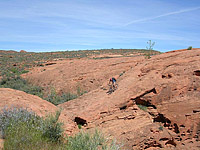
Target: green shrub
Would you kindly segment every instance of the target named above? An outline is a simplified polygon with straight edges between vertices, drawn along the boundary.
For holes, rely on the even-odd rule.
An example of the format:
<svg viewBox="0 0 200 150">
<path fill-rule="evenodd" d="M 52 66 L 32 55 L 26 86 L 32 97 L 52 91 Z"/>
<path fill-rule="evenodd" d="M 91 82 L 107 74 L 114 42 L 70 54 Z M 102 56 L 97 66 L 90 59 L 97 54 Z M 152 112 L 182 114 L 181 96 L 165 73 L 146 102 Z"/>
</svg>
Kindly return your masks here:
<svg viewBox="0 0 200 150">
<path fill-rule="evenodd" d="M 188 50 L 192 50 L 192 46 L 190 46 L 186 49 Z"/>
<path fill-rule="evenodd" d="M 62 126 L 63 124 L 59 122 L 58 121 L 60 115 L 60 111 L 57 111 L 55 115 L 56 116 L 50 115 L 44 120 L 42 127 L 43 125 L 43 130 L 42 128 L 43 133 L 43 137 L 48 138 L 48 141 L 53 142 L 61 142 L 61 141 L 63 137 L 63 133 L 64 129 L 63 131 Z"/>
<path fill-rule="evenodd" d="M 0 88 L 10 88 L 23 91 L 30 94 L 35 95 L 42 97 L 43 93 L 42 95 L 42 88 L 38 86 L 35 86 L 30 84 L 25 80 L 23 79 L 19 76 L 11 76 L 9 77 L 3 77 L 1 81 L 0 82 Z"/>
<path fill-rule="evenodd" d="M 38 148 L 42 149 L 45 142 L 46 141 L 42 139 L 42 132 L 36 128 L 32 126 L 28 126 L 30 125 L 26 122 L 19 122 L 17 123 L 13 122 L 13 124 L 9 126 L 6 130 L 6 139 L 4 143 L 4 149 L 7 150 L 15 150 L 32 149 L 37 149 L 35 148 L 37 145 L 38 150 L 40 149 Z"/>
<path fill-rule="evenodd" d="M 26 92 L 27 93 L 34 95 L 36 95 L 50 102 L 55 105 L 57 105 L 66 102 L 70 100 L 75 99 L 79 96 L 84 95 L 82 94 L 87 93 L 86 91 L 82 92 L 80 88 L 77 88 L 77 94 L 73 94 L 69 92 L 67 93 L 63 93 L 61 96 L 56 93 L 55 89 L 52 89 L 50 93 L 47 97 L 44 97 L 43 95 L 43 91 L 42 87 L 31 85 L 33 84 L 30 84 L 25 80 L 19 76 L 4 76 L 0 82 L 0 88 L 10 88 Z"/>
<path fill-rule="evenodd" d="M 67 146 L 69 150 L 119 150 L 120 148 L 121 147 L 114 142 L 112 142 L 110 143 L 101 133 L 96 130 L 94 133 L 82 132 L 84 131 L 79 132 L 78 134 L 73 137 L 69 137 L 68 140 Z"/>
<path fill-rule="evenodd" d="M 146 53 L 145 55 L 145 59 L 150 59 L 151 57 L 150 53 Z"/>
<path fill-rule="evenodd" d="M 41 132 L 43 138 L 51 142 L 59 142 L 62 140 L 63 134 L 62 123 L 58 122 L 58 119 L 60 115 L 60 111 L 56 112 L 56 114 L 55 116 L 51 115 L 47 116 L 46 119 L 40 117 L 35 114 L 35 113 L 27 111 L 26 109 L 20 108 L 5 108 L 2 111 L 1 115 L 0 113 L 0 128 L 3 137 L 7 138 L 6 130 L 9 128 L 12 128 L 12 125 L 15 126 L 15 124 L 22 124 L 26 123 L 26 126 L 32 128 L 30 129 L 35 128 Z"/>
<path fill-rule="evenodd" d="M 68 137 L 67 142 L 68 143 L 64 142 L 64 138 L 63 133 L 62 124 L 57 121 L 60 115 L 60 111 L 56 112 L 56 116 L 50 115 L 46 119 L 39 117 L 32 112 L 27 111 L 26 109 L 20 108 L 4 108 L 0 116 L 0 129 L 3 130 L 5 135 L 4 150 L 56 150 L 113 150 L 119 150 L 120 146 L 115 143 L 114 141 L 110 142 L 99 132 L 97 130 L 93 133 L 85 132 L 82 131 L 76 135 L 72 137 Z"/>
<path fill-rule="evenodd" d="M 24 70 L 24 68 L 12 67 L 8 68 L 4 69 L 6 70 L 1 71 L 1 75 L 4 76 L 8 76 L 6 77 L 13 75 L 11 76 L 16 76 L 17 75 L 18 76 L 22 74 L 30 72 L 28 70 Z"/>
<path fill-rule="evenodd" d="M 147 53 L 145 58 L 150 59 L 153 51 L 153 48 L 155 44 L 155 42 L 153 42 L 150 40 L 147 42 L 148 46 L 146 46 L 146 49 L 149 50 L 149 53 Z"/>
<path fill-rule="evenodd" d="M 146 111 L 147 111 L 147 107 L 143 105 L 137 105 L 141 110 Z"/>
<path fill-rule="evenodd" d="M 17 123 L 14 123 L 7 128 L 6 133 L 6 138 L 4 144 L 4 149 L 7 150 L 48 150 L 62 150 L 66 149 L 66 145 L 63 143 L 61 143 L 49 142 L 48 138 L 43 136 L 43 132 L 38 128 L 35 126 L 30 126 L 30 122 L 21 122 Z"/>
<path fill-rule="evenodd" d="M 65 93 L 60 96 L 58 95 L 57 94 L 55 90 L 56 89 L 52 89 L 50 93 L 47 97 L 44 97 L 44 99 L 50 102 L 55 105 L 56 105 L 66 102 L 70 100 L 75 99 L 79 96 L 78 95 L 70 93 Z"/>
<path fill-rule="evenodd" d="M 82 125 L 80 124 L 78 124 L 78 128 L 81 129 L 82 127 Z"/>
<path fill-rule="evenodd" d="M 34 113 L 30 111 L 30 112 L 25 109 L 21 108 L 14 108 L 16 107 L 10 108 L 5 107 L 1 110 L 0 117 L 0 130 L 2 135 L 0 136 L 5 137 L 5 132 L 8 127 L 13 123 L 24 122 L 34 122 L 35 124 L 40 122 L 40 118 L 39 117 L 34 114 L 36 113 Z"/>
<path fill-rule="evenodd" d="M 161 131 L 163 131 L 163 126 L 160 126 L 159 129 Z"/>
<path fill-rule="evenodd" d="M 21 73 L 22 74 L 28 73 L 30 71 L 26 70 L 22 70 Z"/>
<path fill-rule="evenodd" d="M 61 94 L 63 95 L 58 95 L 55 90 L 56 89 L 52 89 L 50 93 L 49 93 L 47 97 L 44 97 L 43 95 L 43 91 L 42 87 L 36 86 L 33 85 L 29 83 L 24 79 L 19 76 L 11 75 L 9 76 L 4 76 L 0 82 L 0 88 L 10 88 L 26 92 L 27 93 L 34 95 L 36 95 L 50 102 L 55 105 L 57 105 L 66 102 L 70 100 L 75 99 L 79 96 L 83 95 L 83 94 L 88 92 L 84 91 L 83 91 L 79 88 L 81 87 L 77 87 L 77 94 L 69 93 L 71 92 L 65 93 Z"/>
<path fill-rule="evenodd" d="M 122 73 L 121 72 L 119 76 L 122 76 L 125 72 L 124 70 Z"/>
</svg>

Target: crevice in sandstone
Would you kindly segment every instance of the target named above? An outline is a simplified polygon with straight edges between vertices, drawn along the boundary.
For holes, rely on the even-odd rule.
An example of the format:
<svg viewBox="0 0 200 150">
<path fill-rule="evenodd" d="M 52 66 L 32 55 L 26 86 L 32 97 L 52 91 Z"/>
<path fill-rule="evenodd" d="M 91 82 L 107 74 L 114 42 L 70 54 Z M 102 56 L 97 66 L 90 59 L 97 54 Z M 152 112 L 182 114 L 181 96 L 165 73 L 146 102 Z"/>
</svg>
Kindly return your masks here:
<svg viewBox="0 0 200 150">
<path fill-rule="evenodd" d="M 76 124 L 79 125 L 83 125 L 81 126 L 86 125 L 87 125 L 87 121 L 86 120 L 79 117 L 75 117 L 74 122 L 78 123 Z"/>
<path fill-rule="evenodd" d="M 181 132 L 180 131 L 178 125 L 176 123 L 172 124 L 171 121 L 162 114 L 159 113 L 156 117 L 153 118 L 153 121 L 156 122 L 160 122 L 164 124 L 163 126 L 169 129 L 170 130 L 171 130 L 177 134 Z"/>
<path fill-rule="evenodd" d="M 41 67 L 45 66 L 42 64 L 37 64 L 37 66 Z"/>
<path fill-rule="evenodd" d="M 52 63 L 46 63 L 45 66 L 53 65 L 57 63 L 50 62 Z"/>
<path fill-rule="evenodd" d="M 194 70 L 194 75 L 199 76 L 200 76 L 200 70 L 196 70 L 195 72 Z"/>
<path fill-rule="evenodd" d="M 119 109 L 122 110 L 123 110 L 129 107 L 130 106 L 135 105 L 133 104 L 142 105 L 148 107 L 154 107 L 152 108 L 157 109 L 156 106 L 150 103 L 149 100 L 143 99 L 141 98 L 147 94 L 151 93 L 152 92 L 155 94 L 157 94 L 157 92 L 155 88 L 151 88 L 153 89 L 147 90 L 146 91 L 141 93 L 137 95 L 133 98 L 129 99 L 132 101 L 130 105 L 130 101 L 127 102 L 119 106 Z"/>
<path fill-rule="evenodd" d="M 123 105 L 125 106 L 121 106 L 120 109 L 121 110 L 123 110 L 127 108 L 127 105 Z"/>
<path fill-rule="evenodd" d="M 151 104 L 150 102 L 145 100 L 141 98 L 137 98 L 136 100 L 135 98 L 135 103 L 138 105 L 142 105 L 148 107 L 154 107 L 152 108 L 157 109 L 155 105 Z"/>
<path fill-rule="evenodd" d="M 144 92 L 138 95 L 137 95 L 133 98 L 130 99 L 134 101 L 136 101 L 134 102 L 138 105 L 142 105 L 148 107 L 154 107 L 152 108 L 156 109 L 156 106 L 151 103 L 150 104 L 150 100 L 146 100 L 146 98 L 141 98 L 147 94 L 154 92 L 152 93 L 157 94 L 157 92 L 155 88 L 152 88 L 152 89 L 144 91 Z M 124 108 L 126 107 L 122 108 L 120 109 L 126 109 Z"/>
<path fill-rule="evenodd" d="M 161 114 L 158 114 L 158 116 L 154 118 L 153 119 L 154 122 L 159 122 L 163 123 L 167 125 L 166 123 L 170 124 L 172 122 L 167 118 L 163 116 L 165 115 Z M 164 126 L 165 126 L 165 125 L 164 124 Z"/>
<path fill-rule="evenodd" d="M 176 141 L 182 141 L 182 138 L 180 137 L 175 137 Z"/>
<path fill-rule="evenodd" d="M 175 123 L 174 124 L 174 132 L 176 133 L 180 133 L 178 125 Z"/>
<path fill-rule="evenodd" d="M 181 125 L 179 126 L 185 128 L 185 125 Z"/>
<path fill-rule="evenodd" d="M 152 147 L 157 147 L 162 148 L 162 145 L 159 143 L 155 141 L 151 141 L 153 142 L 145 143 L 143 144 L 147 145 L 143 148 L 146 149 Z"/>
<path fill-rule="evenodd" d="M 170 139 L 168 138 L 163 138 L 159 139 L 159 141 L 166 141 Z"/>
<path fill-rule="evenodd" d="M 164 144 L 166 145 L 169 144 L 175 146 L 175 148 L 177 144 L 175 143 L 174 139 L 168 141 Z"/>
<path fill-rule="evenodd" d="M 164 78 L 168 79 L 172 78 L 172 75 L 170 74 L 169 74 L 162 75 L 162 78 Z"/>
<path fill-rule="evenodd" d="M 133 98 L 130 99 L 132 100 L 137 100 L 139 98 L 143 97 L 143 96 L 152 92 L 155 94 L 157 94 L 157 92 L 155 88 L 151 88 L 153 89 L 147 90 L 141 94 L 140 94 L 137 96 Z"/>
<path fill-rule="evenodd" d="M 200 112 L 200 108 L 199 110 L 193 110 L 193 113 L 197 113 Z"/>
</svg>

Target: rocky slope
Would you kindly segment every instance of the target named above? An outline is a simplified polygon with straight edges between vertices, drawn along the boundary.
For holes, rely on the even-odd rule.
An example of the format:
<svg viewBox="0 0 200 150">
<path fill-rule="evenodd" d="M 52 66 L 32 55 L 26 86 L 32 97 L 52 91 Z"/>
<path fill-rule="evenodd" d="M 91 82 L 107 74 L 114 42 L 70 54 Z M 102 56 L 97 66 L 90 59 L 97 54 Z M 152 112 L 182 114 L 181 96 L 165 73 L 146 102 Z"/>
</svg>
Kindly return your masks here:
<svg viewBox="0 0 200 150">
<path fill-rule="evenodd" d="M 52 84 L 60 91 L 68 90 L 70 84 L 72 84 L 72 88 L 76 87 L 79 83 L 82 87 L 87 87 L 90 91 L 77 99 L 69 101 L 58 106 L 63 108 L 61 116 L 65 122 L 65 129 L 68 134 L 76 133 L 78 130 L 77 124 L 83 125 L 83 129 L 91 130 L 97 128 L 111 137 L 123 143 L 123 149 L 181 149 L 200 149 L 200 62 L 200 49 L 188 50 L 175 51 L 154 56 L 150 59 L 145 59 L 141 57 L 119 58 L 115 58 L 99 60 L 89 60 L 87 59 L 59 61 L 52 65 L 48 65 L 41 68 L 36 68 L 25 76 L 32 81 L 45 85 Z M 37 97 L 22 92 L 9 89 L 0 89 L 1 107 L 13 104 L 30 108 L 41 116 L 40 112 L 53 111 L 57 111 L 57 107 Z M 110 95 L 106 93 L 108 89 L 106 85 L 108 79 L 113 76 L 118 76 L 118 89 Z M 126 72 L 119 77 L 119 74 L 124 71 Z"/>
<path fill-rule="evenodd" d="M 79 59 L 68 59 L 60 61 L 55 61 L 46 63 L 43 67 L 36 67 L 28 73 L 23 75 L 23 76 L 31 82 L 37 85 L 44 87 L 48 91 L 47 87 L 51 87 L 56 89 L 57 93 L 68 93 L 66 92 L 76 93 L 78 88 L 82 91 L 81 92 L 85 91 L 89 92 L 90 91 L 98 88 L 105 83 L 110 78 L 113 76 L 117 77 L 124 72 L 125 72 L 131 68 L 131 66 L 139 61 L 144 60 L 144 57 L 140 56 L 136 57 L 130 57 L 110 58 L 111 57 L 117 57 L 114 55 L 109 55 L 109 60 L 107 57 L 102 59 L 91 59 L 87 58 Z"/>
<path fill-rule="evenodd" d="M 131 69 L 124 74 L 118 82 L 119 86 L 117 90 L 110 95 L 106 95 L 105 87 L 98 89 L 92 91 L 75 100 L 70 101 L 60 105 L 65 111 L 63 113 L 79 124 L 85 125 L 87 129 L 98 128 L 103 131 L 103 132 L 116 138 L 124 143 L 124 147 L 128 149 L 150 149 L 154 148 L 163 149 L 199 149 L 200 144 L 199 140 L 200 126 L 200 78 L 199 74 L 200 70 L 200 49 L 187 51 L 178 51 L 171 53 L 166 53 L 138 63 L 132 63 Z M 142 110 L 136 105 L 143 105 L 144 110 Z"/>
</svg>

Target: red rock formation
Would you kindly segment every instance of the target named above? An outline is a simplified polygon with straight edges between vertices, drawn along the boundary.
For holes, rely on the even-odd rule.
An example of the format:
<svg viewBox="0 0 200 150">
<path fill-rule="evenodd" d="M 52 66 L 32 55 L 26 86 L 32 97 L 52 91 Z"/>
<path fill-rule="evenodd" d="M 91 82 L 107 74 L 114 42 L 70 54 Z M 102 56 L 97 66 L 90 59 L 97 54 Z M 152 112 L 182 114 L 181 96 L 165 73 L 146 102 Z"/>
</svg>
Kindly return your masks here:
<svg viewBox="0 0 200 150">
<path fill-rule="evenodd" d="M 81 118 L 87 122 L 86 129 L 98 128 L 108 135 L 111 135 L 124 143 L 124 147 L 131 149 L 146 149 L 150 148 L 179 149 L 198 149 L 200 137 L 200 79 L 197 73 L 200 67 L 200 49 L 198 50 L 184 51 L 171 53 L 167 53 L 155 56 L 136 65 L 132 63 L 132 68 L 122 76 L 118 83 L 119 87 L 115 92 L 108 96 L 103 89 L 97 89 L 75 100 L 59 105 L 66 110 L 65 114 L 73 120 L 76 117 Z M 139 109 L 136 104 L 143 105 L 146 110 Z"/>
<path fill-rule="evenodd" d="M 24 50 L 20 50 L 20 53 L 26 53 L 26 51 Z"/>
<path fill-rule="evenodd" d="M 68 128 L 68 133 L 77 132 L 77 127 L 74 127 L 74 124 L 82 124 L 83 128 L 88 130 L 97 128 L 107 135 L 115 138 L 124 144 L 124 148 L 129 149 L 199 149 L 200 145 L 200 78 L 199 74 L 200 66 L 200 48 L 194 50 L 176 51 L 172 53 L 165 53 L 160 55 L 154 56 L 150 59 L 126 58 L 114 58 L 106 60 L 91 61 L 86 59 L 73 61 L 73 63 L 69 61 L 57 62 L 57 64 L 44 67 L 49 71 L 45 73 L 41 72 L 36 72 L 31 76 L 33 81 L 37 73 L 38 73 L 42 80 L 48 83 L 48 78 L 44 78 L 51 72 L 50 81 L 55 81 L 60 89 L 65 88 L 64 82 L 73 83 L 75 78 L 82 83 L 93 84 L 97 80 L 102 79 L 100 83 L 92 87 L 90 91 L 77 99 L 69 101 L 58 106 L 63 108 L 62 115 L 67 117 L 66 127 Z M 6 90 L 0 93 L 0 99 L 8 97 L 9 104 L 18 103 L 18 97 L 23 105 L 27 103 L 24 100 L 31 96 L 27 94 L 27 98 L 21 96 L 26 94 L 23 92 L 13 91 L 6 95 Z M 127 70 L 124 74 L 118 78 L 118 89 L 110 95 L 106 94 L 108 88 L 106 85 L 109 75 L 117 75 L 123 70 Z M 32 108 L 39 112 L 36 108 L 41 108 L 38 99 L 37 103 L 30 104 Z M 69 81 L 64 75 L 67 74 L 71 77 Z M 89 67 L 85 67 L 87 63 L 91 63 Z M 79 63 L 79 68 L 84 70 L 76 70 Z M 51 110 L 54 106 L 47 108 Z M 94 80 L 86 77 L 93 77 Z M 21 97 L 17 96 L 20 92 Z M 76 65 L 69 66 L 74 63 Z M 112 72 L 113 67 L 115 71 Z M 104 72 L 106 75 L 102 76 Z M 39 81 L 38 78 L 34 80 Z"/>
</svg>

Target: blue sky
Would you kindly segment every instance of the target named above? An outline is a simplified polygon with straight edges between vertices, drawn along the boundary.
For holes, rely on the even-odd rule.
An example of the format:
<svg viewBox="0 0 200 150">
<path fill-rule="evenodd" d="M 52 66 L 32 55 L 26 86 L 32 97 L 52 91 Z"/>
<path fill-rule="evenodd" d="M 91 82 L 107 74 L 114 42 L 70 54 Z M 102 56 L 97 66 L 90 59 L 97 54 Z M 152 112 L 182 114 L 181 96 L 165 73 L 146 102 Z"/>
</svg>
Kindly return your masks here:
<svg viewBox="0 0 200 150">
<path fill-rule="evenodd" d="M 0 0 L 0 49 L 9 50 L 22 50 L 38 52 L 45 51 L 75 50 L 84 49 L 118 48 L 146 48 L 148 39 L 156 42 L 154 48 L 163 52 L 170 50 L 187 48 L 189 46 L 200 47 L 200 0 Z"/>
</svg>

